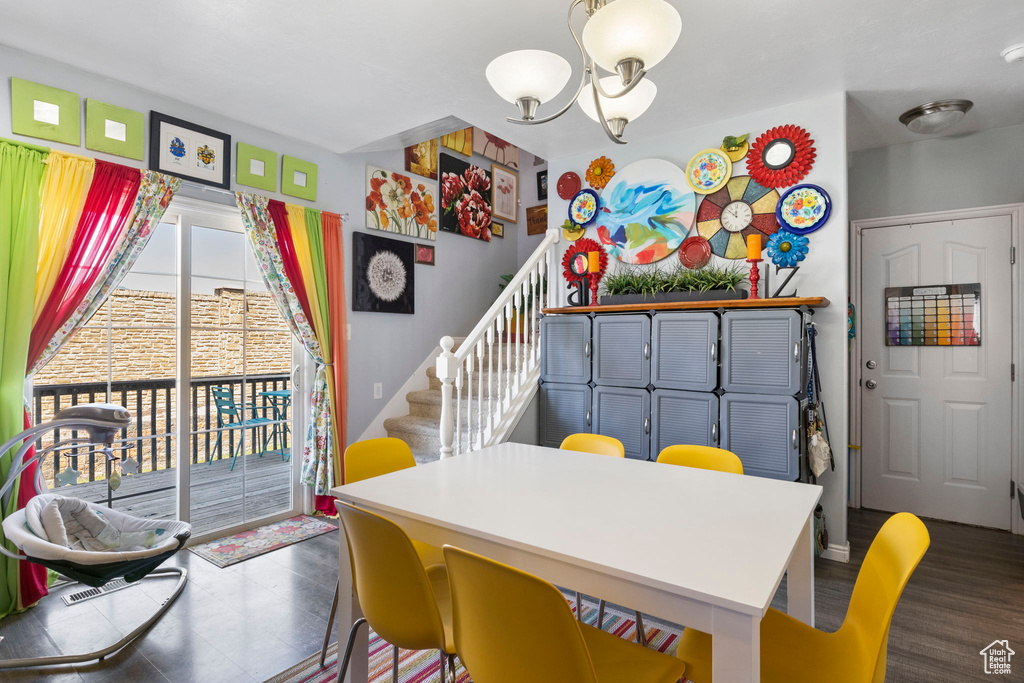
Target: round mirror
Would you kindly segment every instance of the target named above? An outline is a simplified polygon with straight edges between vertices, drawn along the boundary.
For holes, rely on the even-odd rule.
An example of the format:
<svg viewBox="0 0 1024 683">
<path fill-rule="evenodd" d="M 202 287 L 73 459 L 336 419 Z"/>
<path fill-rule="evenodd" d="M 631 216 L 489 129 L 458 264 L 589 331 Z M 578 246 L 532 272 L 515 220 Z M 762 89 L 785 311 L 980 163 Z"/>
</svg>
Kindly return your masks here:
<svg viewBox="0 0 1024 683">
<path fill-rule="evenodd" d="M 762 154 L 762 161 L 764 166 L 772 170 L 777 170 L 787 166 L 794 160 L 796 153 L 796 149 L 793 142 L 785 138 L 781 138 L 772 141 L 764 147 Z"/>
<path fill-rule="evenodd" d="M 586 275 L 588 271 L 588 259 L 587 254 L 582 252 L 575 255 L 570 262 L 570 269 L 575 275 L 580 276 Z"/>
</svg>

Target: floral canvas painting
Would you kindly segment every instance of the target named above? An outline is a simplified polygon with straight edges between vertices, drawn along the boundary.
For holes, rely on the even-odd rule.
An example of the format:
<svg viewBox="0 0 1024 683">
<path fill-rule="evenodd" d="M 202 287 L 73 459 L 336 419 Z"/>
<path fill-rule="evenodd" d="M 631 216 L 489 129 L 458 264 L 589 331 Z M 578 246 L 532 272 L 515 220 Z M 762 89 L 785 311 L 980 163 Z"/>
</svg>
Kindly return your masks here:
<svg viewBox="0 0 1024 683">
<path fill-rule="evenodd" d="M 414 314 L 414 243 L 372 235 L 355 231 L 353 235 L 353 292 L 352 311 Z"/>
<path fill-rule="evenodd" d="M 434 138 L 405 148 L 405 170 L 410 173 L 436 180 L 438 176 L 438 140 Z"/>
<path fill-rule="evenodd" d="M 492 176 L 489 171 L 465 161 L 442 153 L 440 157 L 441 230 L 448 232 L 459 233 L 472 238 L 490 241 L 492 212 L 491 197 Z"/>
<path fill-rule="evenodd" d="M 433 188 L 406 175 L 372 166 L 366 166 L 366 224 L 368 228 L 401 234 L 422 239 L 436 240 L 438 226 Z"/>
<path fill-rule="evenodd" d="M 479 128 L 473 128 L 473 153 L 486 157 L 515 170 L 519 170 L 519 148 L 504 140 Z"/>
</svg>

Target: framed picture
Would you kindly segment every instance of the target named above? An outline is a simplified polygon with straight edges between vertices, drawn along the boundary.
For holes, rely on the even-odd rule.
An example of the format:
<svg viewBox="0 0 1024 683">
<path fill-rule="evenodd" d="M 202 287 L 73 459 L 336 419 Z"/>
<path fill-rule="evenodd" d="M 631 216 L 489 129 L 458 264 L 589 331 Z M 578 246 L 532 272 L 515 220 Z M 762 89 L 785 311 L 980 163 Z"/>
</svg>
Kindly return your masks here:
<svg viewBox="0 0 1024 683">
<path fill-rule="evenodd" d="M 94 150 L 143 161 L 145 152 L 144 133 L 144 114 L 91 99 L 86 99 L 86 149 Z"/>
<path fill-rule="evenodd" d="M 491 205 L 492 185 L 491 172 L 461 159 L 445 154 L 440 154 L 440 219 L 439 226 L 442 231 L 462 234 L 468 237 L 485 241 L 491 241 L 491 231 L 492 209 Z"/>
<path fill-rule="evenodd" d="M 80 107 L 78 94 L 18 78 L 11 77 L 11 124 L 13 133 L 78 146 L 81 140 L 80 123 Z"/>
<path fill-rule="evenodd" d="M 547 170 L 537 172 L 537 191 L 538 199 L 546 202 L 548 193 L 548 177 Z"/>
<path fill-rule="evenodd" d="M 353 235 L 353 311 L 414 314 L 414 243 L 386 238 L 355 231 Z"/>
<path fill-rule="evenodd" d="M 428 240 L 437 240 L 437 223 L 433 184 L 428 185 L 407 175 L 368 165 L 366 169 L 366 227 Z"/>
<path fill-rule="evenodd" d="M 544 234 L 547 228 L 548 210 L 547 204 L 538 206 L 531 207 L 526 210 L 527 218 L 527 235 L 535 235 Z"/>
<path fill-rule="evenodd" d="M 472 156 L 473 152 L 473 127 L 467 128 L 440 136 L 440 146 L 450 149 L 466 156 Z"/>
<path fill-rule="evenodd" d="M 491 232 L 494 237 L 500 238 L 504 238 L 504 224 L 498 222 L 492 221 L 491 226 Z"/>
<path fill-rule="evenodd" d="M 236 148 L 236 180 L 239 184 L 272 192 L 277 191 L 277 153 L 238 141 Z"/>
<path fill-rule="evenodd" d="M 493 191 L 493 213 L 495 217 L 505 219 L 512 222 L 518 222 L 518 173 L 494 164 L 492 168 L 492 173 L 494 186 Z"/>
<path fill-rule="evenodd" d="M 472 150 L 474 154 L 478 154 L 510 168 L 519 170 L 519 148 L 504 140 L 479 128 L 474 127 L 473 131 Z"/>
<path fill-rule="evenodd" d="M 415 262 L 418 264 L 423 264 L 432 266 L 436 265 L 435 260 L 435 248 L 433 245 L 417 244 L 415 246 Z"/>
<path fill-rule="evenodd" d="M 150 169 L 219 188 L 230 189 L 231 139 L 230 135 L 153 111 L 150 115 Z"/>
<path fill-rule="evenodd" d="M 434 138 L 405 148 L 405 170 L 410 173 L 436 180 L 438 176 L 438 140 Z"/>
<path fill-rule="evenodd" d="M 318 168 L 316 164 L 283 154 L 282 159 L 282 172 L 281 193 L 314 202 L 317 196 Z"/>
</svg>

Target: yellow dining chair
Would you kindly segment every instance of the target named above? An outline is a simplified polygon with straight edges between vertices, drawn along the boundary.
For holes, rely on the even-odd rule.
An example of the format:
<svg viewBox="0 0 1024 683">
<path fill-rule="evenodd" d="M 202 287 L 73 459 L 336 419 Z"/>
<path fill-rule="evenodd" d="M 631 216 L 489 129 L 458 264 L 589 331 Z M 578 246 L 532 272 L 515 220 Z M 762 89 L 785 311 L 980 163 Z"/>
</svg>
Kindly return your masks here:
<svg viewBox="0 0 1024 683">
<path fill-rule="evenodd" d="M 696 445 L 675 445 L 667 447 L 660 452 L 657 459 L 657 463 L 676 465 L 737 474 L 743 474 L 743 464 L 739 457 L 730 451 L 720 448 Z"/>
<path fill-rule="evenodd" d="M 678 658 L 648 649 L 576 621 L 562 594 L 555 586 L 532 575 L 478 555 L 446 545 L 444 551 L 451 586 L 455 646 L 463 663 L 476 683 L 674 683 L 682 677 L 686 667 Z"/>
<path fill-rule="evenodd" d="M 438 649 L 441 654 L 441 678 L 445 679 L 445 661 L 447 657 L 449 683 L 454 683 L 455 652 L 452 625 L 450 592 L 446 567 L 442 564 L 424 567 L 413 544 L 401 527 L 385 518 L 340 501 L 336 502 L 349 550 L 354 589 L 364 615 L 351 627 L 343 659 L 339 663 L 337 682 L 343 681 L 359 627 L 366 623 L 383 639 L 394 646 L 393 682 L 398 683 L 398 648 L 417 650 Z"/>
<path fill-rule="evenodd" d="M 588 433 L 577 433 L 568 436 L 561 442 L 560 449 L 576 451 L 612 457 L 625 458 L 625 452 L 623 444 L 617 439 L 604 435 Z M 642 645 L 647 645 L 645 628 L 641 613 L 635 611 L 637 642 Z M 601 599 L 599 605 L 597 626 L 599 629 L 603 628 L 603 622 L 606 606 L 605 600 Z M 576 595 L 576 611 L 577 619 L 582 620 L 582 594 L 577 590 Z"/>
<path fill-rule="evenodd" d="M 761 682 L 766 683 L 819 683 L 826 678 L 831 683 L 883 683 L 885 677 L 888 634 L 892 616 L 903 589 L 929 546 L 930 538 L 925 525 L 911 513 L 898 513 L 890 518 L 879 531 L 867 553 L 856 582 L 845 619 L 838 631 L 827 634 L 772 608 L 761 622 Z M 678 655 L 687 665 L 687 678 L 695 683 L 711 683 L 712 638 L 707 634 L 687 627 L 680 640 Z"/>
<path fill-rule="evenodd" d="M 412 451 L 404 441 L 394 438 L 375 438 L 352 443 L 345 451 L 344 461 L 345 483 L 352 483 L 417 466 Z M 412 543 L 425 567 L 443 563 L 443 555 L 440 548 L 413 540 Z M 336 587 L 320 658 L 320 667 L 324 666 L 338 603 L 339 595 Z M 393 655 L 397 663 L 397 647 Z"/>
</svg>

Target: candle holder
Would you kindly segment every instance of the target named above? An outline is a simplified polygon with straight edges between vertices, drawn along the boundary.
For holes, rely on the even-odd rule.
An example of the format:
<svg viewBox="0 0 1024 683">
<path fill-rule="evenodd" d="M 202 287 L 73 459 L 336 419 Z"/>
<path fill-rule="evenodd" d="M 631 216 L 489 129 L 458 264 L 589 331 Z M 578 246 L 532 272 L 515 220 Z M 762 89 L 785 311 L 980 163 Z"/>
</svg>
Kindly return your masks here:
<svg viewBox="0 0 1024 683">
<path fill-rule="evenodd" d="M 747 259 L 747 262 L 750 263 L 750 272 L 749 279 L 751 287 L 750 288 L 750 299 L 757 299 L 761 298 L 758 294 L 758 283 L 760 279 L 760 275 L 758 267 L 758 263 L 762 261 L 762 259 Z"/>
</svg>

